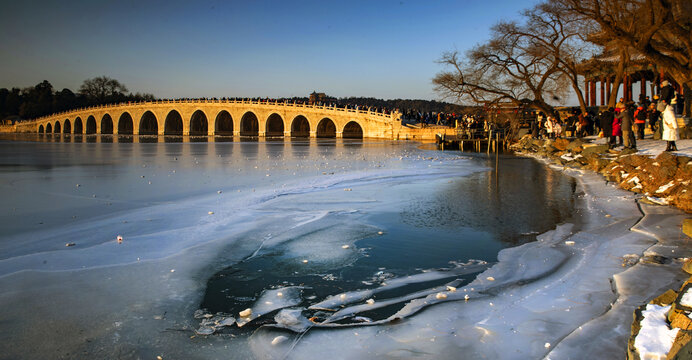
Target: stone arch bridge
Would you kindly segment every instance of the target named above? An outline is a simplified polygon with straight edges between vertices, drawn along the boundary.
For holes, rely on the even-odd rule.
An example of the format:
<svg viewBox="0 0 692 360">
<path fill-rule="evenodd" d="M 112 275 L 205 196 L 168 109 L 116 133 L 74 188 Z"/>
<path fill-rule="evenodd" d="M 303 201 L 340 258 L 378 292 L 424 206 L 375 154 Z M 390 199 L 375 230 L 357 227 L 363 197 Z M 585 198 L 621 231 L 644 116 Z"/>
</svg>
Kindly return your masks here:
<svg viewBox="0 0 692 360">
<path fill-rule="evenodd" d="M 107 105 L 68 111 L 17 124 L 16 132 L 76 134 L 182 135 L 201 136 L 227 135 L 231 136 L 292 137 L 374 138 L 397 139 L 401 130 L 407 131 L 402 126 L 399 113 L 386 114 L 367 110 L 338 108 L 330 106 L 298 104 L 286 102 L 247 100 L 163 100 L 155 101 Z"/>
</svg>

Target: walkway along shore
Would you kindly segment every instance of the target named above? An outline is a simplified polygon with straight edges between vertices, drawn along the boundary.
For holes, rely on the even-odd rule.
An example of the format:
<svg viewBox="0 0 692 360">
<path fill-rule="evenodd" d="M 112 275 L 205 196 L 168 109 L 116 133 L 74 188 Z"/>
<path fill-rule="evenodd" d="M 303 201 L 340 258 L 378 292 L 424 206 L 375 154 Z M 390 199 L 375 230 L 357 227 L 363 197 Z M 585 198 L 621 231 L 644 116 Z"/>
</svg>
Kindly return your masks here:
<svg viewBox="0 0 692 360">
<path fill-rule="evenodd" d="M 566 139 L 542 140 L 526 135 L 511 147 L 519 153 L 540 158 L 558 166 L 568 168 L 594 171 L 603 175 L 606 181 L 616 183 L 620 188 L 642 194 L 641 203 L 656 205 L 668 205 L 678 208 L 688 214 L 692 213 L 692 159 L 686 151 L 684 155 L 678 155 L 668 152 L 653 151 L 654 154 L 638 154 L 636 150 L 625 149 L 621 151 L 610 149 L 607 144 L 592 143 L 576 139 L 571 141 Z M 649 302 L 640 306 L 634 311 L 630 337 L 627 346 L 627 359 L 663 358 L 674 359 L 692 359 L 692 304 L 689 304 L 692 294 L 692 259 L 686 259 L 681 269 L 687 273 L 688 279 L 677 289 L 669 289 Z M 692 217 L 686 217 L 682 224 L 682 231 L 688 237 L 692 237 Z M 663 263 L 670 260 L 663 257 L 651 255 L 649 261 Z"/>
</svg>

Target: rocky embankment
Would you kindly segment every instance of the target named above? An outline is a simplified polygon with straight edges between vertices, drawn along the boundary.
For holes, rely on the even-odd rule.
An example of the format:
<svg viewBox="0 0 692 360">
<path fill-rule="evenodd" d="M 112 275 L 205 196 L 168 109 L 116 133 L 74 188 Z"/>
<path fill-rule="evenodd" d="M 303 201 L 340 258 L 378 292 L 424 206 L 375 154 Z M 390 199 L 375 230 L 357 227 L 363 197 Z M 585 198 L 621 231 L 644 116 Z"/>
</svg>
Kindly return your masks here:
<svg viewBox="0 0 692 360">
<path fill-rule="evenodd" d="M 646 155 L 638 155 L 635 150 L 625 149 L 621 151 L 609 149 L 607 145 L 601 145 L 593 144 L 577 139 L 571 141 L 566 139 L 547 140 L 535 139 L 528 134 L 514 145 L 515 150 L 526 153 L 532 153 L 538 156 L 552 160 L 554 163 L 568 167 L 595 171 L 603 175 L 607 181 L 614 182 L 624 189 L 645 195 L 641 201 L 663 205 L 672 205 L 688 213 L 692 213 L 692 158 L 685 156 L 679 156 L 666 152 L 654 157 Z"/>
</svg>

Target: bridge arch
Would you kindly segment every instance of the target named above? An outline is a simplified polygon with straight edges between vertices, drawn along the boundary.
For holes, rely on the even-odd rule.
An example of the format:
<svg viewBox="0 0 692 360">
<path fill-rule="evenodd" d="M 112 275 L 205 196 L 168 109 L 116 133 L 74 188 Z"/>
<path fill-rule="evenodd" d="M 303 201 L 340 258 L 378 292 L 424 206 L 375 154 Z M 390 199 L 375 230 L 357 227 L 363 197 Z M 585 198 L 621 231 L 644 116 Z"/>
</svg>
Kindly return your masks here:
<svg viewBox="0 0 692 360">
<path fill-rule="evenodd" d="M 350 121 L 345 125 L 343 130 L 342 133 L 343 138 L 351 138 L 362 139 L 363 137 L 363 129 L 361 125 L 357 122 L 355 121 Z"/>
<path fill-rule="evenodd" d="M 284 120 L 280 115 L 276 113 L 272 113 L 267 119 L 266 123 L 265 136 L 274 137 L 284 136 Z"/>
<path fill-rule="evenodd" d="M 179 112 L 175 110 L 171 110 L 167 115 L 165 119 L 164 126 L 164 135 L 183 135 L 183 122 L 182 117 Z"/>
<path fill-rule="evenodd" d="M 140 120 L 139 131 L 139 135 L 158 135 L 158 122 L 155 115 L 150 111 L 146 111 L 142 116 Z"/>
<path fill-rule="evenodd" d="M 51 123 L 47 123 L 46 126 L 46 133 L 52 133 L 52 127 Z"/>
<path fill-rule="evenodd" d="M 41 123 L 38 128 L 38 133 L 43 134 L 45 131 L 44 127 Z"/>
<path fill-rule="evenodd" d="M 128 112 L 123 112 L 119 118 L 118 123 L 118 134 L 123 134 L 132 135 L 133 133 L 133 120 L 131 116 Z"/>
<path fill-rule="evenodd" d="M 95 116 L 91 115 L 87 118 L 85 133 L 88 134 L 95 134 L 97 129 L 96 124 Z"/>
<path fill-rule="evenodd" d="M 215 129 L 215 135 L 233 135 L 233 119 L 229 112 L 225 110 L 221 110 L 217 115 L 214 123 Z"/>
<path fill-rule="evenodd" d="M 83 132 L 83 125 L 82 121 L 80 117 L 77 117 L 74 121 L 73 128 L 74 126 L 74 134 L 82 134 Z"/>
<path fill-rule="evenodd" d="M 110 115 L 108 114 L 104 114 L 101 120 L 100 129 L 100 133 L 103 134 L 113 134 L 113 121 Z"/>
<path fill-rule="evenodd" d="M 310 137 L 310 124 L 307 118 L 302 115 L 297 115 L 293 120 L 291 124 L 291 137 Z"/>
<path fill-rule="evenodd" d="M 68 134 L 70 134 L 72 131 L 71 127 L 71 123 L 69 119 L 65 119 L 63 123 L 63 133 Z"/>
<path fill-rule="evenodd" d="M 240 128 L 240 136 L 259 136 L 259 122 L 257 117 L 252 111 L 248 111 L 241 117 Z"/>
<path fill-rule="evenodd" d="M 321 138 L 336 138 L 336 126 L 333 120 L 329 118 L 325 117 L 318 123 L 316 130 L 316 137 Z"/>
<path fill-rule="evenodd" d="M 56 121 L 55 124 L 54 129 L 53 127 L 54 133 L 58 134 L 61 133 L 61 125 L 60 121 Z"/>
<path fill-rule="evenodd" d="M 201 110 L 196 110 L 192 115 L 190 121 L 190 126 L 189 135 L 198 136 L 208 136 L 208 121 L 205 113 Z"/>
</svg>

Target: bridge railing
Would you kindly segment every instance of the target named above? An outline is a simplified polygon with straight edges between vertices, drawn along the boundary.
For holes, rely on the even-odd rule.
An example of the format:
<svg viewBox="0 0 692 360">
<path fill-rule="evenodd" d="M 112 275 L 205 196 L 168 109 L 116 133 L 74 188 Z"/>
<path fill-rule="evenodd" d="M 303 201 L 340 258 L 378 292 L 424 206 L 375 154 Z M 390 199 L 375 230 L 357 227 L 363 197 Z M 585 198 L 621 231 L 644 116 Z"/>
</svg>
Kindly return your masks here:
<svg viewBox="0 0 692 360">
<path fill-rule="evenodd" d="M 335 105 L 326 105 L 308 104 L 284 101 L 280 102 L 276 100 L 272 100 L 232 99 L 164 99 L 162 100 L 143 101 L 131 102 L 124 102 L 112 104 L 97 105 L 64 111 L 41 117 L 28 121 L 28 123 L 37 122 L 67 114 L 71 114 L 89 111 L 116 108 L 126 106 L 136 106 L 152 104 L 179 104 L 202 103 L 224 103 L 233 104 L 286 106 L 291 107 L 310 108 L 322 110 L 337 111 L 371 115 L 386 118 L 394 118 L 392 113 L 387 114 L 383 112 L 377 111 L 336 107 Z"/>
</svg>

